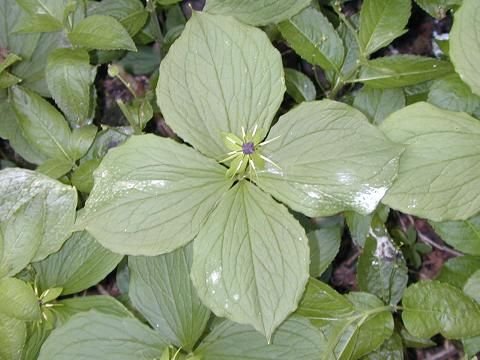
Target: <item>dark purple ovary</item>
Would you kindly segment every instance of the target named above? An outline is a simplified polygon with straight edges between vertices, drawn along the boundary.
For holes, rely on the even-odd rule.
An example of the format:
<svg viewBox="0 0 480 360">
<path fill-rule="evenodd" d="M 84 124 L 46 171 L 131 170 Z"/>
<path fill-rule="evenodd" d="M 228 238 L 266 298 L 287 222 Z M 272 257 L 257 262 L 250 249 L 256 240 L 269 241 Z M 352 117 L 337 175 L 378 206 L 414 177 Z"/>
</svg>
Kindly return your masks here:
<svg viewBox="0 0 480 360">
<path fill-rule="evenodd" d="M 242 145 L 242 150 L 245 155 L 249 155 L 254 153 L 255 151 L 255 146 L 253 142 L 247 142 Z"/>
</svg>

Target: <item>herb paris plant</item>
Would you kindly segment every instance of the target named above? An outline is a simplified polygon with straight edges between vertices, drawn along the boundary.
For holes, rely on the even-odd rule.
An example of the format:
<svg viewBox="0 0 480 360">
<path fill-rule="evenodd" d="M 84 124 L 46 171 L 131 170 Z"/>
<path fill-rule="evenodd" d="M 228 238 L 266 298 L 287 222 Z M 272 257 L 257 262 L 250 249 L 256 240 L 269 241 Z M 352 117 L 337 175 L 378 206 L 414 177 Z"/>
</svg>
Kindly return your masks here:
<svg viewBox="0 0 480 360">
<path fill-rule="evenodd" d="M 159 105 L 169 125 L 194 148 L 150 135 L 135 136 L 106 156 L 95 174 L 95 184 L 76 227 L 86 229 L 104 246 L 115 252 L 133 255 L 155 255 L 169 252 L 195 239 L 191 278 L 201 299 L 216 315 L 253 326 L 269 339 L 280 323 L 295 310 L 308 278 L 309 252 L 305 231 L 280 201 L 292 209 L 310 216 L 331 215 L 346 209 L 366 213 L 373 211 L 395 177 L 402 147 L 391 142 L 358 111 L 345 104 L 329 101 L 312 102 L 301 105 L 279 119 L 266 138 L 261 154 L 270 159 L 256 169 L 256 175 L 237 171 L 238 164 L 230 164 L 232 171 L 219 164 L 229 151 L 224 142 L 225 132 L 241 138 L 242 130 L 269 129 L 282 99 L 285 88 L 281 58 L 264 33 L 228 17 L 195 13 L 161 65 L 157 96 Z"/>
</svg>

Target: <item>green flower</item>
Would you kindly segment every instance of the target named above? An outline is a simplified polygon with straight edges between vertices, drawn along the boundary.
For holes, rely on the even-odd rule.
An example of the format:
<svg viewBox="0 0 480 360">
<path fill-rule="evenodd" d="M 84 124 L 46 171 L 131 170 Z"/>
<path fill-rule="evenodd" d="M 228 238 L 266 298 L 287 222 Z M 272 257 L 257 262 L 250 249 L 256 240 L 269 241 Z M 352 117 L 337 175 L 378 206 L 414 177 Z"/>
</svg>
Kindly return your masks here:
<svg viewBox="0 0 480 360">
<path fill-rule="evenodd" d="M 261 30 L 243 24 L 229 17 L 195 13 L 161 64 L 157 94 L 158 104 L 168 124 L 190 146 L 152 135 L 135 136 L 108 153 L 95 173 L 95 184 L 78 223 L 78 228 L 87 230 L 106 248 L 122 254 L 152 256 L 170 252 L 194 240 L 191 279 L 202 302 L 217 315 L 240 323 L 249 324 L 270 339 L 275 330 L 297 306 L 309 277 L 310 254 L 305 230 L 291 214 L 289 208 L 311 217 L 331 215 L 349 209 L 365 214 L 374 210 L 396 175 L 401 147 L 392 143 L 358 111 L 345 104 L 329 101 L 303 103 L 279 119 L 275 126 L 270 127 L 284 96 L 285 84 L 281 56 Z"/>
</svg>

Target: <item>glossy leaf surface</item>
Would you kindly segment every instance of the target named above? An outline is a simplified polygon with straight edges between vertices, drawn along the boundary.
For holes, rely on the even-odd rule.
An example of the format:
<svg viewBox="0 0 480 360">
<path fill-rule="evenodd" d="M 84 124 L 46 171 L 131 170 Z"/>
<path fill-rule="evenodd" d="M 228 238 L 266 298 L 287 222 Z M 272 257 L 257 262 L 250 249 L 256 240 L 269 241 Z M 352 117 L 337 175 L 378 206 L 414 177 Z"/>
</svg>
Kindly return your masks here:
<svg viewBox="0 0 480 360">
<path fill-rule="evenodd" d="M 384 137 L 378 129 L 368 123 L 364 115 L 348 105 L 327 100 L 302 104 L 280 118 L 279 122 L 273 127 L 267 139 L 279 138 L 264 147 L 264 154 L 278 165 L 280 169 L 270 164 L 258 176 L 258 186 L 295 210 L 303 213 L 308 216 L 319 216 L 332 215 L 345 210 L 352 210 L 365 214 L 373 211 L 387 190 L 396 174 L 401 147 L 394 144 Z"/>
<path fill-rule="evenodd" d="M 95 185 L 86 203 L 82 217 L 79 221 L 78 228 L 86 228 L 103 246 L 117 253 L 133 255 L 154 255 L 169 252 L 191 241 L 197 234 L 206 219 L 223 193 L 230 187 L 231 181 L 225 179 L 224 168 L 212 160 L 206 158 L 187 146 L 179 144 L 172 140 L 149 135 L 131 137 L 125 144 L 109 151 L 95 173 Z"/>
</svg>

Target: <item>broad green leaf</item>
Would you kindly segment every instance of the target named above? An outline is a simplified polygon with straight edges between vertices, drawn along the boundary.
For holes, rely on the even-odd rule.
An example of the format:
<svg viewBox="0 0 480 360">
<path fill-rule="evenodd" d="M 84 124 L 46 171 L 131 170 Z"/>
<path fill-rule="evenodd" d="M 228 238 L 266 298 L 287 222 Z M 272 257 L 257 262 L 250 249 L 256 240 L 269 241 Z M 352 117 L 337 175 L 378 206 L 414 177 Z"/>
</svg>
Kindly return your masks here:
<svg viewBox="0 0 480 360">
<path fill-rule="evenodd" d="M 225 178 L 225 168 L 199 154 L 191 148 L 168 139 L 157 137 L 153 135 L 144 135 L 131 137 L 125 144 L 109 151 L 95 173 L 95 185 L 86 203 L 81 219 L 77 221 L 79 229 L 86 228 L 103 246 L 117 253 L 133 255 L 146 255 L 151 256 L 169 252 L 191 241 L 197 234 L 208 216 L 224 192 L 230 187 L 232 182 Z"/>
<path fill-rule="evenodd" d="M 467 83 L 475 94 L 480 95 L 480 71 L 478 64 L 480 61 L 480 40 L 476 35 L 480 30 L 480 19 L 478 15 L 480 11 L 480 3 L 476 0 L 463 0 L 463 4 L 455 14 L 454 23 L 450 35 L 450 50 L 449 54 L 457 72 L 465 83 Z"/>
<path fill-rule="evenodd" d="M 90 193 L 93 187 L 94 183 L 93 173 L 98 167 L 101 161 L 96 159 L 92 159 L 81 163 L 81 164 L 73 173 L 71 177 L 71 181 L 72 185 L 76 187 L 80 192 Z"/>
<path fill-rule="evenodd" d="M 242 360 L 246 359 L 265 360 L 274 360 L 309 359 L 314 360 L 319 359 L 319 354 L 327 356 L 325 349 L 326 340 L 323 334 L 312 326 L 308 321 L 299 317 L 291 317 L 280 326 L 272 338 L 271 344 L 267 344 L 264 338 L 248 326 L 236 324 L 226 320 L 216 327 L 202 342 L 194 354 L 205 360 Z M 333 356 L 332 352 L 329 355 Z"/>
<path fill-rule="evenodd" d="M 382 344 L 380 348 L 362 358 L 362 360 L 404 360 L 404 350 L 403 346 L 402 339 L 398 334 L 399 333 L 395 333 Z"/>
<path fill-rule="evenodd" d="M 432 222 L 430 223 L 433 227 L 435 231 L 442 239 L 444 241 L 456 249 L 468 254 L 480 256 L 480 216 L 475 216 L 466 220 L 462 221 Z"/>
<path fill-rule="evenodd" d="M 125 70 L 132 74 L 137 75 L 141 75 L 150 74 L 157 70 L 159 66 L 160 62 L 160 58 L 159 49 L 155 47 L 148 46 L 138 47 L 138 53 L 130 52 L 126 54 L 126 56 L 121 59 L 119 63 Z"/>
<path fill-rule="evenodd" d="M 6 316 L 26 321 L 40 320 L 41 315 L 40 306 L 36 295 L 31 286 L 23 281 L 15 278 L 4 278 L 0 280 L 0 313 Z"/>
<path fill-rule="evenodd" d="M 460 290 L 450 285 L 441 283 L 437 281 L 421 281 L 407 288 L 402 301 L 402 317 L 405 327 L 412 335 L 425 338 L 429 338 L 440 332 L 446 339 L 458 339 L 480 335 L 480 306 L 472 299 L 466 295 Z"/>
<path fill-rule="evenodd" d="M 75 160 L 81 159 L 88 151 L 92 145 L 96 137 L 97 133 L 97 127 L 93 125 L 81 126 L 83 127 L 73 129 L 68 148 L 68 152 L 71 158 Z"/>
<path fill-rule="evenodd" d="M 360 56 L 360 50 L 358 42 L 354 33 L 343 23 L 338 26 L 337 30 L 343 42 L 345 51 L 345 55 L 341 70 L 341 74 L 344 79 L 348 79 L 355 75 L 358 69 L 358 63 Z M 334 79 L 334 74 L 330 76 Z"/>
<path fill-rule="evenodd" d="M 336 359 L 346 360 L 359 358 L 376 349 L 393 334 L 393 319 L 390 313 L 390 307 L 386 307 L 380 300 L 371 294 L 363 293 L 351 293 L 345 298 L 327 285 L 315 279 L 311 279 L 297 312 L 301 315 L 308 318 L 314 325 L 320 329 L 327 339 L 327 353 L 333 351 Z M 334 358 L 326 356 L 321 359 L 328 360 Z"/>
<path fill-rule="evenodd" d="M 211 312 L 201 303 L 192 284 L 189 276 L 192 260 L 192 246 L 188 245 L 187 247 L 178 249 L 173 252 L 155 257 L 129 257 L 128 264 L 130 273 L 129 296 L 134 306 L 146 317 L 153 328 L 159 332 L 162 337 L 176 346 L 191 351 L 204 330 Z"/>
<path fill-rule="evenodd" d="M 44 174 L 54 179 L 58 179 L 69 172 L 74 165 L 73 161 L 63 158 L 58 159 L 54 158 L 55 159 L 50 159 L 45 161 L 39 166 L 35 170 L 40 173 Z"/>
<path fill-rule="evenodd" d="M 2 30 L 0 33 L 0 47 L 7 49 L 11 52 L 16 54 L 23 59 L 27 59 L 31 57 L 34 50 L 37 44 L 40 34 L 22 34 L 16 33 L 15 28 L 20 24 L 28 21 L 28 17 L 22 8 L 18 5 L 17 1 L 2 1 L 0 4 L 0 27 Z"/>
<path fill-rule="evenodd" d="M 390 237 L 384 224 L 375 216 L 373 225 L 357 264 L 357 274 L 359 289 L 373 294 L 380 298 L 384 303 L 395 305 L 400 301 L 408 281 L 408 269 L 404 258 L 400 249 L 399 250 Z"/>
<path fill-rule="evenodd" d="M 103 1 L 90 5 L 88 9 L 88 15 L 108 15 L 118 20 L 125 28 L 132 37 L 139 32 L 144 26 L 148 17 L 148 13 L 141 2 L 138 0 L 103 0 Z"/>
<path fill-rule="evenodd" d="M 122 144 L 132 135 L 133 135 L 133 131 L 131 127 L 105 127 L 104 125 L 104 129 L 98 132 L 93 143 L 85 156 L 85 160 L 101 160 L 107 153 L 110 149 L 118 146 Z"/>
<path fill-rule="evenodd" d="M 373 220 L 373 214 L 366 215 L 362 215 L 352 211 L 346 211 L 345 214 L 345 219 L 351 236 L 354 243 L 362 248 L 365 246 L 366 240 L 371 228 L 372 218 Z"/>
<path fill-rule="evenodd" d="M 405 347 L 418 348 L 426 348 L 431 347 L 437 345 L 435 342 L 428 338 L 422 338 L 414 336 L 411 334 L 402 326 L 400 330 L 400 334 Z"/>
<path fill-rule="evenodd" d="M 21 79 L 13 75 L 9 72 L 7 71 L 3 71 L 0 75 L 0 89 L 5 89 L 15 85 L 22 81 Z"/>
<path fill-rule="evenodd" d="M 460 78 L 457 74 L 452 74 L 445 77 L 438 79 L 433 82 L 428 95 L 428 102 L 441 108 L 453 111 L 462 111 L 471 114 L 480 106 L 480 97 L 472 93 L 470 89 Z"/>
<path fill-rule="evenodd" d="M 465 293 L 471 297 L 478 303 L 480 303 L 480 269 L 479 269 L 470 276 L 465 284 L 463 288 L 464 293 Z"/>
<path fill-rule="evenodd" d="M 285 69 L 285 78 L 287 93 L 298 103 L 306 101 L 311 101 L 315 100 L 316 96 L 316 91 L 315 86 L 308 76 L 299 71 L 292 69 Z"/>
<path fill-rule="evenodd" d="M 0 359 L 11 360 L 22 360 L 22 353 L 23 347 L 25 343 L 27 334 L 25 322 L 0 314 Z"/>
<path fill-rule="evenodd" d="M 219 160 L 224 158 L 228 150 L 223 143 L 222 132 L 232 133 L 240 137 L 242 126 L 251 131 L 255 125 L 267 130 L 282 100 L 285 89 L 281 56 L 272 45 L 263 31 L 244 25 L 229 17 L 217 16 L 195 12 L 182 34 L 172 47 L 160 66 L 160 77 L 157 89 L 158 104 L 167 122 L 183 139 L 208 156 Z"/>
<path fill-rule="evenodd" d="M 278 28 L 284 38 L 295 51 L 299 55 L 310 63 L 321 67 L 326 70 L 334 70 L 338 73 L 343 63 L 345 52 L 343 42 L 339 35 L 326 17 L 319 11 L 312 7 L 308 7 L 293 17 L 279 24 Z"/>
<path fill-rule="evenodd" d="M 11 276 L 15 275 L 28 265 L 35 255 L 39 248 L 42 240 L 38 235 L 43 231 L 44 209 L 44 197 L 41 195 L 37 195 L 17 209 L 8 219 L 4 220 L 0 223 L 0 278 L 4 276 Z"/>
<path fill-rule="evenodd" d="M 39 164 L 45 161 L 48 158 L 34 149 L 31 143 L 26 140 L 17 121 L 15 113 L 8 97 L 0 97 L 0 112 L 2 115 L 0 119 L 0 137 L 9 141 L 10 146 L 24 159 L 34 164 Z"/>
<path fill-rule="evenodd" d="M 91 86 L 95 77 L 96 69 L 89 64 L 89 56 L 87 51 L 83 49 L 75 49 L 64 48 L 53 51 L 49 56 L 46 71 L 46 77 L 49 90 L 57 104 L 64 113 L 69 121 L 72 127 L 80 127 L 90 123 L 91 106 L 90 105 L 91 93 Z"/>
<path fill-rule="evenodd" d="M 353 348 L 351 359 L 358 359 L 378 348 L 386 340 L 391 337 L 394 329 L 394 323 L 390 308 L 384 306 L 383 302 L 370 293 L 352 292 L 345 296 L 353 303 L 357 317 L 361 316 L 360 320 L 349 327 L 346 332 L 347 337 L 354 328 L 355 330 L 351 338 L 348 338 L 348 345 L 344 343 L 346 337 L 342 337 L 338 345 L 344 346 L 349 352 L 348 347 Z M 336 323 L 332 327 L 337 328 Z"/>
<path fill-rule="evenodd" d="M 341 237 L 341 228 L 338 226 L 332 226 L 313 231 L 307 234 L 309 240 L 310 254 L 310 275 L 313 277 L 319 277 L 322 275 L 332 262 L 340 249 Z"/>
<path fill-rule="evenodd" d="M 406 32 L 405 28 L 411 13 L 411 0 L 365 0 L 362 5 L 360 13 L 360 24 L 359 33 L 360 47 L 364 56 L 367 56 L 384 47 L 391 43 L 394 39 L 400 36 Z"/>
<path fill-rule="evenodd" d="M 28 231 L 40 238 L 40 246 L 31 261 L 39 261 L 52 253 L 58 251 L 61 246 L 70 235 L 74 220 L 77 201 L 77 194 L 74 188 L 63 184 L 38 173 L 28 170 L 16 168 L 1 170 L 0 175 L 0 222 L 8 221 L 13 217 L 22 216 L 25 220 L 23 231 Z M 19 208 L 23 212 L 34 210 L 38 211 L 37 215 L 39 220 L 32 223 L 27 220 L 34 215 L 19 214 Z M 15 245 L 12 246 L 12 254 L 15 254 Z M 14 245 L 17 239 L 12 239 Z M 38 227 L 39 222 L 42 226 Z"/>
<path fill-rule="evenodd" d="M 26 341 L 23 350 L 22 360 L 37 360 L 40 349 L 46 339 L 49 335 L 53 329 L 53 325 L 50 321 L 42 320 L 41 321 L 33 322 L 28 323 L 26 327 L 27 331 Z"/>
<path fill-rule="evenodd" d="M 72 31 L 68 33 L 68 37 L 74 46 L 87 48 L 88 49 L 111 50 L 123 50 L 136 51 L 135 45 L 127 30 L 114 17 L 103 15 L 93 15 L 84 19 L 75 25 Z"/>
<path fill-rule="evenodd" d="M 471 357 L 471 360 L 475 360 L 475 357 L 478 352 L 480 352 L 480 336 L 475 336 L 477 337 L 473 337 L 462 339 L 463 349 L 466 354 Z"/>
<path fill-rule="evenodd" d="M 297 306 L 308 278 L 309 264 L 308 240 L 302 227 L 285 208 L 249 182 L 241 181 L 225 195 L 208 219 L 194 242 L 194 257 L 191 276 L 200 298 L 217 316 L 226 317 L 236 322 L 250 325 L 270 339 L 274 331 Z"/>
<path fill-rule="evenodd" d="M 456 220 L 465 220 L 476 214 L 480 208 L 480 197 L 476 196 L 480 183 L 480 155 L 479 150 L 475 145 L 480 139 L 480 122 L 464 113 L 457 113 L 439 109 L 427 103 L 417 103 L 398 111 L 387 118 L 381 127 L 384 132 L 391 140 L 406 146 L 406 150 L 402 155 L 400 161 L 399 175 L 383 200 L 385 204 L 400 211 L 435 221 Z"/>
<path fill-rule="evenodd" d="M 69 298 L 61 300 L 57 302 L 58 306 L 54 306 L 51 310 L 54 315 L 56 328 L 66 323 L 70 318 L 79 313 L 88 312 L 86 311 L 94 310 L 99 313 L 119 317 L 130 318 L 134 318 L 132 314 L 124 305 L 114 298 L 110 296 L 99 295 L 87 296 Z"/>
<path fill-rule="evenodd" d="M 207 0 L 204 10 L 211 14 L 228 15 L 232 15 L 241 21 L 248 24 L 257 26 L 260 25 L 266 25 L 272 23 L 277 23 L 290 18 L 294 15 L 298 13 L 304 8 L 310 4 L 311 0 L 248 0 L 244 1 L 232 0 Z"/>
<path fill-rule="evenodd" d="M 311 217 L 332 215 L 345 210 L 353 210 L 363 214 L 372 213 L 397 174 L 398 160 L 402 147 L 391 142 L 376 128 L 370 124 L 361 112 L 345 104 L 327 100 L 301 104 L 282 117 L 272 129 L 267 139 L 280 138 L 264 146 L 264 154 L 281 168 L 268 164 L 266 168 L 258 173 L 258 185 L 267 192 L 293 209 Z"/>
<path fill-rule="evenodd" d="M 141 134 L 148 121 L 152 119 L 153 115 L 153 109 L 148 98 L 138 98 L 133 100 L 131 104 L 125 104 L 122 100 L 118 99 L 117 104 L 120 108 L 123 114 L 126 118 L 134 130 L 136 134 Z"/>
<path fill-rule="evenodd" d="M 122 317 L 104 314 L 94 311 L 91 311 L 73 316 L 65 325 L 54 330 L 48 338 L 42 347 L 38 360 L 130 360 L 139 358 L 152 359 L 160 357 L 166 345 L 155 332 L 134 318 Z"/>
<path fill-rule="evenodd" d="M 11 100 L 16 116 L 25 138 L 35 146 L 36 150 L 51 158 L 72 160 L 68 153 L 67 148 L 71 133 L 67 123 L 61 114 L 47 101 L 32 91 L 18 86 L 11 89 Z"/>
<path fill-rule="evenodd" d="M 0 62 L 0 74 L 4 71 L 9 67 L 15 63 L 22 60 L 22 58 L 17 55 L 13 53 L 8 53 L 4 59 Z"/>
<path fill-rule="evenodd" d="M 16 30 L 22 32 L 55 32 L 63 29 L 63 13 L 65 8 L 66 2 L 65 0 L 16 0 L 17 2 L 28 15 L 28 22 L 20 23 Z"/>
<path fill-rule="evenodd" d="M 453 72 L 453 68 L 450 62 L 424 57 L 412 55 L 396 55 L 392 56 L 384 57 L 368 61 L 361 69 L 359 77 L 355 82 L 361 82 L 373 88 L 394 88 L 412 85 L 435 79 Z"/>
<path fill-rule="evenodd" d="M 306 290 L 296 313 L 307 318 L 316 326 L 321 328 L 327 325 L 332 319 L 345 318 L 351 316 L 354 312 L 353 304 L 346 298 L 338 293 L 328 285 L 320 281 L 310 277 Z"/>
<path fill-rule="evenodd" d="M 364 86 L 355 96 L 353 104 L 354 107 L 363 112 L 372 124 L 379 125 L 392 113 L 405 107 L 406 100 L 403 91 L 400 89 L 377 89 Z"/>
<path fill-rule="evenodd" d="M 419 6 L 433 17 L 440 19 L 444 18 L 447 14 L 450 9 L 456 5 L 461 5 L 464 0 L 414 0 Z"/>
<path fill-rule="evenodd" d="M 34 263 L 33 266 L 37 273 L 37 284 L 42 291 L 50 288 L 59 287 L 63 288 L 62 295 L 67 295 L 79 292 L 88 288 L 98 283 L 110 273 L 124 256 L 112 253 L 99 244 L 86 232 L 76 232 L 65 243 L 59 252 L 51 255 L 40 262 Z"/>
<path fill-rule="evenodd" d="M 450 259 L 446 262 L 443 265 L 440 272 L 436 278 L 436 280 L 446 283 L 460 289 L 462 289 L 469 278 L 475 272 L 480 269 L 480 257 L 476 257 L 467 255 Z"/>
<path fill-rule="evenodd" d="M 51 97 L 45 78 L 45 70 L 47 63 L 49 54 L 63 44 L 64 38 L 64 34 L 61 32 L 56 32 L 54 33 L 45 33 L 41 34 L 36 47 L 32 55 L 17 64 L 12 67 L 12 72 L 17 76 L 23 79 L 21 85 L 26 88 L 28 88 L 45 97 Z"/>
</svg>

